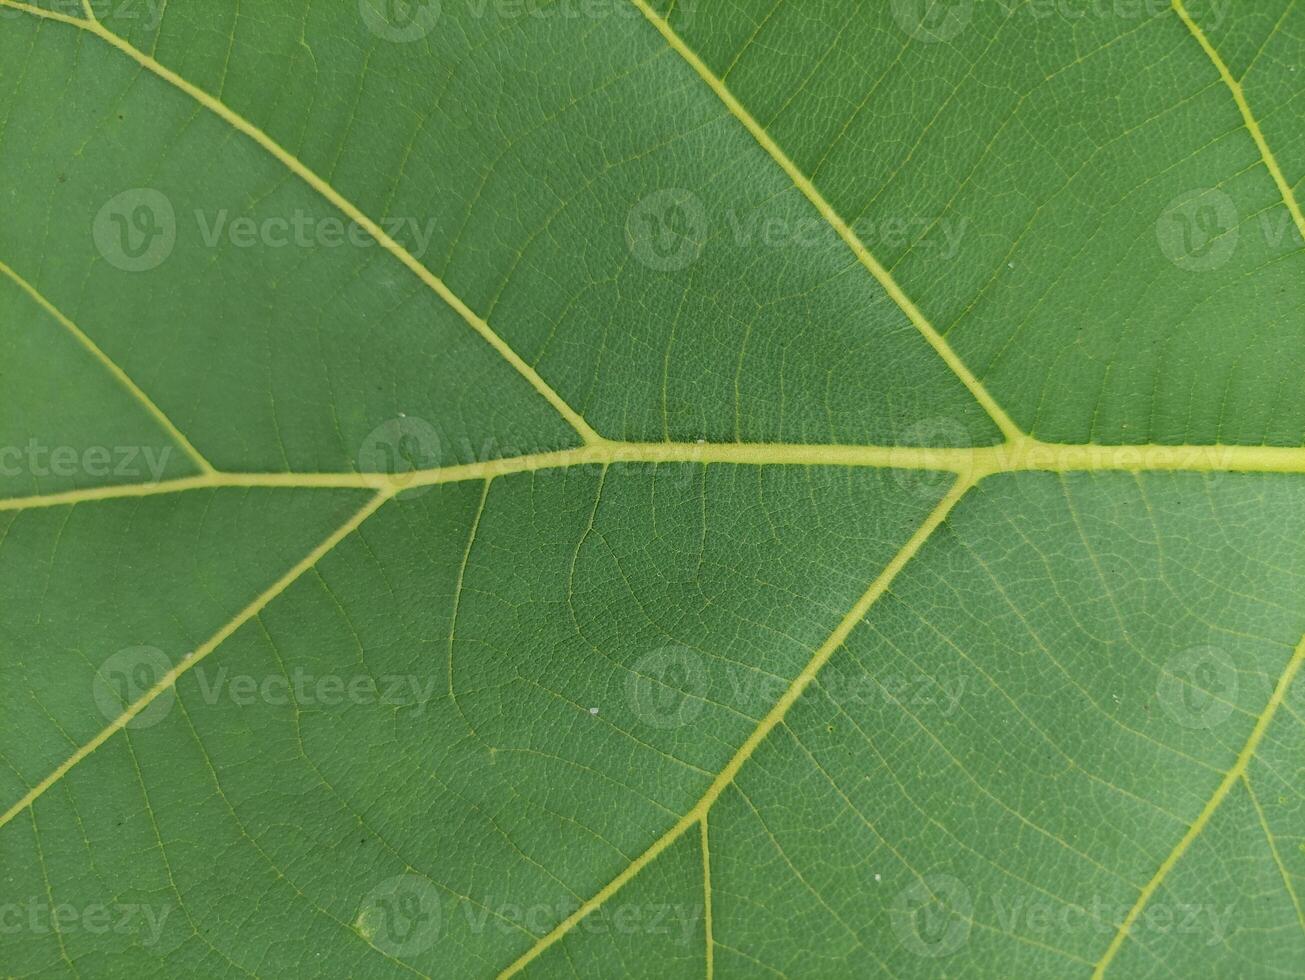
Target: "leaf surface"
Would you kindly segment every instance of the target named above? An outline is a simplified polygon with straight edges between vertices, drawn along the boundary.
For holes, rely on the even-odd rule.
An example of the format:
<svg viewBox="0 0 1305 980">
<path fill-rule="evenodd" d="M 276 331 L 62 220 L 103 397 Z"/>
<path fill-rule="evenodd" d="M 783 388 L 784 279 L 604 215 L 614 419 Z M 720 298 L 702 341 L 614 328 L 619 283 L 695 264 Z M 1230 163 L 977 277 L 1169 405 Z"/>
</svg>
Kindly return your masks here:
<svg viewBox="0 0 1305 980">
<path fill-rule="evenodd" d="M 1297 71 L 1305 16 L 1294 4 L 849 3 L 507 2 L 109 4 L 0 0 L 0 329 L 7 385 L 0 425 L 0 974 L 18 976 L 1300 976 L 1305 959 L 1302 664 L 1305 660 L 1305 403 L 1300 400 L 1304 141 Z"/>
</svg>

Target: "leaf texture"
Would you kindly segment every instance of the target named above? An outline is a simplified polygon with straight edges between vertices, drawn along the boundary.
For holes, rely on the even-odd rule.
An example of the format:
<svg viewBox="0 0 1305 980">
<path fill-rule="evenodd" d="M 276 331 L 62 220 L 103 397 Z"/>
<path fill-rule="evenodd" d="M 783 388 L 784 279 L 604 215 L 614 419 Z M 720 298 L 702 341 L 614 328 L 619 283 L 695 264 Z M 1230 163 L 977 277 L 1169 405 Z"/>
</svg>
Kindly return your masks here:
<svg viewBox="0 0 1305 980">
<path fill-rule="evenodd" d="M 0 1 L 0 329 L 6 387 L 0 425 L 0 974 L 7 976 L 1289 977 L 1305 975 L 1305 687 L 1305 401 L 1301 401 L 1305 119 L 1298 74 L 1305 14 L 1294 1 L 1210 2 L 529 0 L 124 2 Z"/>
</svg>

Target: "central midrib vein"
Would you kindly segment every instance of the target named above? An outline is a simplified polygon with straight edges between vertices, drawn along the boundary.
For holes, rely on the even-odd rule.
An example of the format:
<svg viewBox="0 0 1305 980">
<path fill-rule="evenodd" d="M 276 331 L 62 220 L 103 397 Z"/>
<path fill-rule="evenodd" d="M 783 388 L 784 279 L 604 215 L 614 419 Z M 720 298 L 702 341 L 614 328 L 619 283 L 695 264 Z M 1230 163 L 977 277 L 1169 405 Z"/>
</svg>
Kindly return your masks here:
<svg viewBox="0 0 1305 980">
<path fill-rule="evenodd" d="M 1305 474 L 1305 447 L 1206 445 L 1137 445 L 1055 444 L 1025 437 L 1016 441 L 976 448 L 764 443 L 702 443 L 601 441 L 587 446 L 393 474 L 349 472 L 283 472 L 245 473 L 217 470 L 207 474 L 152 483 L 131 484 L 0 499 L 0 512 L 141 496 L 154 496 L 200 489 L 267 487 L 295 489 L 369 489 L 393 491 L 574 467 L 635 467 L 659 464 L 771 466 L 817 466 L 951 472 L 973 484 L 996 475 L 1024 472 L 1070 473 L 1119 472 L 1264 473 Z"/>
<path fill-rule="evenodd" d="M 528 964 L 620 888 L 691 827 L 701 826 L 706 862 L 706 819 L 715 801 L 902 570 L 974 485 L 991 475 L 1027 471 L 1075 472 L 1156 471 L 1305 473 L 1305 448 L 1223 446 L 1107 446 L 1050 444 L 1026 437 L 808 179 L 724 85 L 645 0 L 630 0 L 694 69 L 825 218 L 997 424 L 1008 440 L 1001 445 L 971 449 L 793 444 L 620 443 L 604 439 L 452 291 L 356 207 L 253 124 L 99 24 L 86 0 L 86 19 L 50 12 L 13 0 L 0 0 L 1 4 L 89 31 L 195 99 L 257 142 L 360 225 L 446 301 L 572 425 L 586 444 L 581 448 L 401 474 L 303 473 L 237 474 L 205 469 L 201 476 L 158 483 L 104 488 L 0 501 L 0 511 L 87 501 L 222 487 L 357 487 L 378 491 L 366 505 L 107 726 L 0 817 L 0 828 L 21 812 L 223 642 L 405 488 L 565 467 L 665 463 L 856 466 L 949 471 L 958 475 L 951 489 L 867 589 L 717 776 L 696 805 L 595 896 L 536 943 L 500 975 L 507 978 Z M 1238 758 L 1196 820 L 1142 893 L 1096 969 L 1100 977 L 1128 935 L 1129 926 L 1244 771 L 1305 656 L 1303 640 Z M 1235 98 L 1254 140 L 1298 227 L 1305 231 L 1302 214 L 1233 76 L 1179 0 L 1171 4 L 1215 64 Z M 207 462 L 191 449 L 203 469 Z"/>
</svg>

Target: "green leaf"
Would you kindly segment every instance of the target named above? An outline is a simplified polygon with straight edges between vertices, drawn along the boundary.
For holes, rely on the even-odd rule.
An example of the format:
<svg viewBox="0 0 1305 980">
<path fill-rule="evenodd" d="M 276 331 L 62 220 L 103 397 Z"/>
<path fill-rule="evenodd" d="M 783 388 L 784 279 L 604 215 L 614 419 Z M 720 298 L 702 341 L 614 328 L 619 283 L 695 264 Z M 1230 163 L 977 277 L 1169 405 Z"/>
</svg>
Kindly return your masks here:
<svg viewBox="0 0 1305 980">
<path fill-rule="evenodd" d="M 1300 976 L 1305 958 L 1305 694 L 1305 403 L 1300 392 L 1305 114 L 1296 79 L 1305 15 L 1291 0 L 1078 3 L 1074 0 L 704 3 L 687 0 L 254 0 L 195 3 L 0 0 L 0 323 L 5 391 L 0 427 L 0 972 L 7 976 L 1128 976 Z"/>
</svg>

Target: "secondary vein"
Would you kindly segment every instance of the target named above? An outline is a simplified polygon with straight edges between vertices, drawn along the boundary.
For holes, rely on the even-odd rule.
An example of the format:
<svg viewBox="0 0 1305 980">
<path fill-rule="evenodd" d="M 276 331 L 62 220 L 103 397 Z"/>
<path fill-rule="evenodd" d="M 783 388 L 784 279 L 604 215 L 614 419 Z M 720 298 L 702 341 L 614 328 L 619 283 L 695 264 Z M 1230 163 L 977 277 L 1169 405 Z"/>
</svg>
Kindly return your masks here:
<svg viewBox="0 0 1305 980">
<path fill-rule="evenodd" d="M 124 728 L 159 696 L 174 686 L 179 678 L 208 656 L 243 625 L 255 616 L 358 528 L 385 503 L 393 497 L 393 491 L 379 491 L 359 510 L 270 586 L 255 598 L 207 640 L 167 672 L 146 692 L 92 738 L 78 749 L 0 816 L 0 829 L 30 806 L 50 788 L 112 736 Z"/>
<path fill-rule="evenodd" d="M 81 344 L 138 403 L 142 405 L 204 474 L 213 474 L 217 471 L 162 410 L 127 373 L 69 318 L 24 278 L 4 262 L 0 260 L 0 273 L 11 280 Z"/>
<path fill-rule="evenodd" d="M 787 175 L 850 249 L 858 260 L 873 276 L 992 419 L 1004 436 L 1012 442 L 1023 440 L 1026 436 L 884 267 L 866 247 L 852 229 L 763 127 L 730 91 L 723 80 L 714 73 L 663 18 L 644 0 L 630 0 L 668 43 L 694 70 Z"/>
<path fill-rule="evenodd" d="M 1171 0 L 1173 9 L 1182 20 L 1216 68 L 1221 78 L 1230 91 L 1241 115 L 1245 126 L 1252 137 L 1273 180 L 1300 233 L 1305 236 L 1305 219 L 1295 195 L 1266 139 L 1260 126 L 1250 107 L 1240 81 L 1233 76 L 1228 66 L 1199 25 L 1185 7 L 1184 0 Z"/>
<path fill-rule="evenodd" d="M 1305 662 L 1305 639 L 1302 639 L 1287 664 L 1271 696 L 1257 719 L 1245 744 L 1205 805 L 1169 855 L 1162 861 L 1157 871 L 1144 887 L 1095 968 L 1093 975 L 1094 980 L 1102 978 L 1151 898 L 1194 841 L 1198 838 L 1237 781 L 1243 777 L 1259 745 L 1271 724 L 1291 684 Z"/>
<path fill-rule="evenodd" d="M 524 953 L 499 975 L 499 980 L 505 980 L 519 972 L 622 888 L 663 851 L 704 819 L 719 796 L 732 783 L 743 766 L 773 729 L 777 727 L 835 652 L 840 648 L 905 566 L 920 550 L 974 484 L 972 478 L 958 478 L 950 490 L 870 585 L 817 650 L 766 715 L 718 774 L 695 805 L 608 884 Z"/>
<path fill-rule="evenodd" d="M 138 49 L 95 19 L 81 19 L 40 9 L 16 0 L 0 0 L 0 5 L 78 28 L 99 38 L 150 72 L 190 97 L 260 146 L 365 231 L 388 252 L 405 266 L 448 305 L 535 389 L 575 430 L 586 444 L 602 443 L 603 439 L 492 327 L 403 246 L 331 185 L 268 134 L 221 101 Z"/>
</svg>

